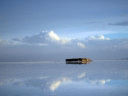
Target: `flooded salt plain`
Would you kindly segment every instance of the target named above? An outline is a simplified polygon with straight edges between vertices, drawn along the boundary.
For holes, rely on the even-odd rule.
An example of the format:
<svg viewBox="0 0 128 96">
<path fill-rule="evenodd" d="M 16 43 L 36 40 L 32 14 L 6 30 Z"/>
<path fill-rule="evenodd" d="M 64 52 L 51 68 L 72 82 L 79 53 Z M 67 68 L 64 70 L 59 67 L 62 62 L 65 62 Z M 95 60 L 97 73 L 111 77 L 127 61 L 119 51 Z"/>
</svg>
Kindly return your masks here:
<svg viewBox="0 0 128 96">
<path fill-rule="evenodd" d="M 101 60 L 103 61 L 94 61 L 90 63 L 86 64 L 65 64 L 65 62 L 8 62 L 0 63 L 0 96 L 128 96 L 128 61 L 105 61 Z"/>
</svg>

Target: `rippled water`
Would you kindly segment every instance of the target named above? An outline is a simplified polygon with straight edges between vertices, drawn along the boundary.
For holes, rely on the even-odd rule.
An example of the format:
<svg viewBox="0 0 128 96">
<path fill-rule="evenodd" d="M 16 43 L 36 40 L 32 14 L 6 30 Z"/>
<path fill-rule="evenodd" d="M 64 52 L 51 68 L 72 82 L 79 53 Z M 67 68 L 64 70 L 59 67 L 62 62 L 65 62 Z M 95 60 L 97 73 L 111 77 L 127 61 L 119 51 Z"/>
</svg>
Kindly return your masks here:
<svg viewBox="0 0 128 96">
<path fill-rule="evenodd" d="M 82 65 L 76 64 L 65 64 L 65 62 L 8 62 L 0 63 L 0 96 L 128 96 L 128 61 L 94 61 L 88 64 L 80 64 Z"/>
</svg>

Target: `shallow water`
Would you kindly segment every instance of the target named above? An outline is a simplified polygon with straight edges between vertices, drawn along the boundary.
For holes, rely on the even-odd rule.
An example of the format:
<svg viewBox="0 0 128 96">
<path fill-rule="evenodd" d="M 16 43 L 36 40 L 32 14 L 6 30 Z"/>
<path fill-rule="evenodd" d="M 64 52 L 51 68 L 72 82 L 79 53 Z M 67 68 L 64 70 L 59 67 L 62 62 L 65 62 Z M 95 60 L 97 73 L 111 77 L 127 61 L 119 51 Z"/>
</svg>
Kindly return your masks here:
<svg viewBox="0 0 128 96">
<path fill-rule="evenodd" d="M 0 63 L 0 96 L 128 96 L 128 61 L 94 61 L 88 64 L 80 64 L 82 65 L 76 64 L 65 64 L 65 62 L 8 62 Z"/>
</svg>

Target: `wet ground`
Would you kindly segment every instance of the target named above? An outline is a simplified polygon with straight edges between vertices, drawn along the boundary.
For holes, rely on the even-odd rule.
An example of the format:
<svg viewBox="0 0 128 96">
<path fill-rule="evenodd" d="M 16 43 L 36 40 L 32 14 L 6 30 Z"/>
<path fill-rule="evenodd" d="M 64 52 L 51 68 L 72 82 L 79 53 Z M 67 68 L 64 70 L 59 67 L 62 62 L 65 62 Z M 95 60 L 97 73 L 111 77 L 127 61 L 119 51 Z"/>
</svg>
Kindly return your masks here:
<svg viewBox="0 0 128 96">
<path fill-rule="evenodd" d="M 67 64 L 64 62 L 8 62 L 0 63 L 0 96 L 128 96 L 128 61 L 121 60 L 115 61 L 117 60 L 103 61 L 98 60 L 100 61 L 95 61 L 85 64 Z"/>
</svg>

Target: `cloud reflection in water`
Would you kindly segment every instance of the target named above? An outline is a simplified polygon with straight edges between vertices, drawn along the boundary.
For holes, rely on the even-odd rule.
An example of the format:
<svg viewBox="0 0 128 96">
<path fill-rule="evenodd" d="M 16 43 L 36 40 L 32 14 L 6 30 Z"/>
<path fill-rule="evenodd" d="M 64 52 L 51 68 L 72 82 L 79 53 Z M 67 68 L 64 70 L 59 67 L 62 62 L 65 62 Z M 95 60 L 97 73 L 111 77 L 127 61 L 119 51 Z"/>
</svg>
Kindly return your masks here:
<svg viewBox="0 0 128 96">
<path fill-rule="evenodd" d="M 122 62 L 110 61 L 104 62 L 106 61 L 96 61 L 98 62 L 93 62 L 89 64 L 85 65 L 68 65 L 64 63 L 40 64 L 27 64 L 29 65 L 21 64 L 18 65 L 14 64 L 10 64 L 12 65 L 6 64 L 0 65 L 2 69 L 0 71 L 0 75 L 2 76 L 0 80 L 0 95 L 3 96 L 18 96 L 16 95 L 26 96 L 31 94 L 31 96 L 36 96 L 34 95 L 43 96 L 61 96 L 59 95 L 68 96 L 72 95 L 75 96 L 83 96 L 87 95 L 92 96 L 96 95 L 97 96 L 111 96 L 109 95 L 118 96 L 127 96 L 128 94 L 127 90 L 128 88 L 128 72 L 127 67 L 128 69 L 127 61 Z M 7 70 L 3 70 L 3 68 L 5 69 Z"/>
</svg>

